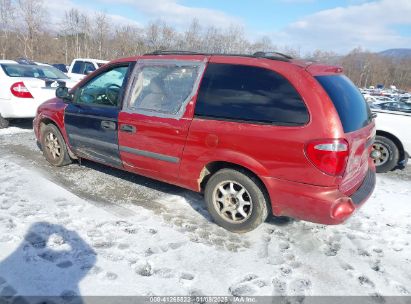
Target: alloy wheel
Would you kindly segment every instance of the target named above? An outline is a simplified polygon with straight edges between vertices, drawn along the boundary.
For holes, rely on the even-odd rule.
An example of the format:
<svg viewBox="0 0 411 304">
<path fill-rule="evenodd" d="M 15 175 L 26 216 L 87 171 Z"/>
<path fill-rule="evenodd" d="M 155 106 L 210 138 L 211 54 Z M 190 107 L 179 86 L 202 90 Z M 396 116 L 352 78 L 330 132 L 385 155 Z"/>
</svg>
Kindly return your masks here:
<svg viewBox="0 0 411 304">
<path fill-rule="evenodd" d="M 55 160 L 61 157 L 61 152 L 62 152 L 60 143 L 57 137 L 54 133 L 50 132 L 49 132 L 46 137 L 45 140 L 47 151 L 50 156 Z"/>
<path fill-rule="evenodd" d="M 384 144 L 380 143 L 374 143 L 373 148 L 373 150 L 377 152 L 378 154 L 376 158 L 374 158 L 374 162 L 376 166 L 380 166 L 386 163 L 389 159 L 390 154 L 388 148 Z"/>
<path fill-rule="evenodd" d="M 246 188 L 237 182 L 231 181 L 225 181 L 218 184 L 215 188 L 213 195 L 213 202 L 216 210 L 226 221 L 237 224 L 246 221 L 250 217 L 252 213 L 253 203 L 250 195 Z"/>
</svg>

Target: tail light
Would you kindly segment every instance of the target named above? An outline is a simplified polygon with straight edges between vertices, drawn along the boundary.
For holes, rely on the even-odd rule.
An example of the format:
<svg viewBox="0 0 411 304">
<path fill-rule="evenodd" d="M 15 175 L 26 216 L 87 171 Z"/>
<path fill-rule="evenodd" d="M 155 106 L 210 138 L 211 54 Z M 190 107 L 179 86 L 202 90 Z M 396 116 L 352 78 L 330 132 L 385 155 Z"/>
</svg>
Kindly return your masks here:
<svg viewBox="0 0 411 304">
<path fill-rule="evenodd" d="M 327 139 L 325 140 L 318 140 L 311 142 L 306 145 L 306 154 L 310 161 L 319 169 L 328 175 L 337 176 L 343 175 L 345 170 L 349 154 L 349 146 L 347 141 L 342 139 Z"/>
<path fill-rule="evenodd" d="M 16 97 L 21 98 L 33 98 L 32 94 L 30 92 L 24 84 L 23 82 L 16 82 L 18 83 L 14 83 L 10 88 L 11 93 Z"/>
</svg>

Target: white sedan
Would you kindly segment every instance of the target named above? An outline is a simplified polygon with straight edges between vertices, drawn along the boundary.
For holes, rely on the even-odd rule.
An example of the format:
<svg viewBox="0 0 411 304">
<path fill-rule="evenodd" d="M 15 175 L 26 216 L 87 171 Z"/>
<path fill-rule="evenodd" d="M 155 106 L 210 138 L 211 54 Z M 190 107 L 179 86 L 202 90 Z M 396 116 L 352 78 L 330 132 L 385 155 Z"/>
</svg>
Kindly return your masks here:
<svg viewBox="0 0 411 304">
<path fill-rule="evenodd" d="M 8 60 L 2 60 L 0 63 L 0 128 L 4 128 L 8 126 L 8 120 L 15 118 L 31 118 L 35 117 L 38 106 L 49 99 L 55 97 L 55 90 L 59 82 L 65 82 L 67 87 L 75 86 L 75 82 L 71 81 L 66 75 L 54 67 L 43 65 L 27 65 Z"/>
<path fill-rule="evenodd" d="M 376 138 L 373 146 L 377 157 L 374 160 L 377 171 L 381 173 L 391 171 L 397 167 L 406 165 L 411 154 L 411 134 L 409 131 L 411 124 L 411 114 L 398 111 L 390 111 L 374 109 L 372 111 L 377 114 L 375 122 L 376 124 Z"/>
</svg>

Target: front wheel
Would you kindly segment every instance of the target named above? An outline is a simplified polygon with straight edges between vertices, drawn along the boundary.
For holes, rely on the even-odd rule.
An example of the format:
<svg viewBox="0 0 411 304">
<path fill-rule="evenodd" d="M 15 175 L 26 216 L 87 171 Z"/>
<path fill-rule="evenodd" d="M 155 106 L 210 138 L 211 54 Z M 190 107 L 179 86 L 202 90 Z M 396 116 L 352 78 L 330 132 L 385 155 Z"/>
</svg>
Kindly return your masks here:
<svg viewBox="0 0 411 304">
<path fill-rule="evenodd" d="M 205 190 L 205 199 L 208 210 L 216 223 L 226 229 L 233 232 L 242 233 L 253 230 L 266 220 L 268 213 L 267 200 L 260 182 L 252 176 L 236 170 L 228 169 L 222 169 L 214 174 L 207 183 Z"/>
<path fill-rule="evenodd" d="M 0 129 L 7 128 L 9 125 L 9 121 L 1 116 L 1 113 L 0 116 Z"/>
<path fill-rule="evenodd" d="M 56 126 L 52 124 L 49 124 L 44 127 L 42 131 L 41 142 L 43 153 L 48 162 L 54 166 L 60 167 L 71 163 L 72 161 L 68 153 L 66 144 L 63 137 L 60 132 Z"/>
<path fill-rule="evenodd" d="M 398 165 L 399 159 L 399 150 L 395 143 L 390 139 L 386 137 L 382 136 L 377 136 L 373 145 L 373 149 L 378 153 L 377 158 L 373 159 L 376 166 L 376 171 L 379 173 L 384 173 L 392 170 Z"/>
</svg>

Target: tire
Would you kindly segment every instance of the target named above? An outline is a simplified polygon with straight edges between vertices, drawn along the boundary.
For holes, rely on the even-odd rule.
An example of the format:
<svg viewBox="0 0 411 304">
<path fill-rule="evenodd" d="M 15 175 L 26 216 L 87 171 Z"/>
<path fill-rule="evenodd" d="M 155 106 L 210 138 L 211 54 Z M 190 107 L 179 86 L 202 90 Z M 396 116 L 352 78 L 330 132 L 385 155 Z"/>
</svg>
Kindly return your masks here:
<svg viewBox="0 0 411 304">
<path fill-rule="evenodd" d="M 263 189 L 263 185 L 255 178 L 247 173 L 231 169 L 222 169 L 211 176 L 206 185 L 205 192 L 205 201 L 209 212 L 216 223 L 227 230 L 238 233 L 245 233 L 253 230 L 266 220 L 268 213 L 267 197 Z"/>
<path fill-rule="evenodd" d="M 381 156 L 374 160 L 376 167 L 376 171 L 379 173 L 385 173 L 394 169 L 398 165 L 399 159 L 399 150 L 397 146 L 390 138 L 383 136 L 377 135 L 375 141 L 373 145 L 373 149 L 379 151 Z"/>
<path fill-rule="evenodd" d="M 1 116 L 1 113 L 0 116 L 0 129 L 3 129 L 8 127 L 9 125 L 9 120 L 6 119 Z"/>
<path fill-rule="evenodd" d="M 72 161 L 68 153 L 66 144 L 63 137 L 60 132 L 56 126 L 52 124 L 47 124 L 42 130 L 41 141 L 41 145 L 43 153 L 48 162 L 54 166 L 58 167 L 67 165 L 71 163 Z"/>
</svg>

